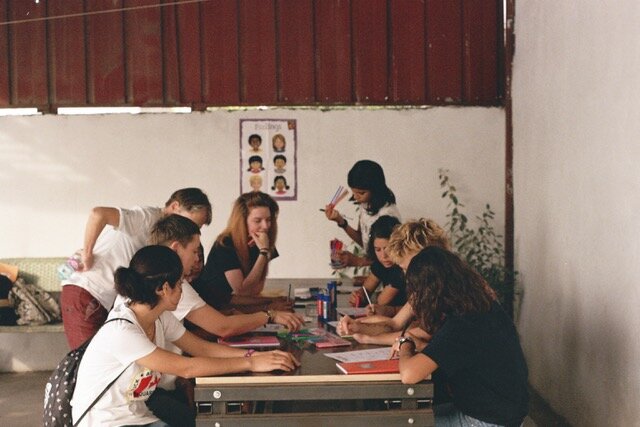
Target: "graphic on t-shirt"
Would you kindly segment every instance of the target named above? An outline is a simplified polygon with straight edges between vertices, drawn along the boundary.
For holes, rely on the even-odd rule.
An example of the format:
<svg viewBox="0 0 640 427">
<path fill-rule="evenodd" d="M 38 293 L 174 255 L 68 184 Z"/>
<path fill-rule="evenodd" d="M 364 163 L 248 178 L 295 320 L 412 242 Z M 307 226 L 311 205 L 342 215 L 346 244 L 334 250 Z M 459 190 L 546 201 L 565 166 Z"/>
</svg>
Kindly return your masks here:
<svg viewBox="0 0 640 427">
<path fill-rule="evenodd" d="M 127 401 L 134 401 L 147 400 L 149 397 L 155 390 L 161 378 L 161 374 L 144 367 L 133 379 L 131 384 L 127 391 Z"/>
</svg>

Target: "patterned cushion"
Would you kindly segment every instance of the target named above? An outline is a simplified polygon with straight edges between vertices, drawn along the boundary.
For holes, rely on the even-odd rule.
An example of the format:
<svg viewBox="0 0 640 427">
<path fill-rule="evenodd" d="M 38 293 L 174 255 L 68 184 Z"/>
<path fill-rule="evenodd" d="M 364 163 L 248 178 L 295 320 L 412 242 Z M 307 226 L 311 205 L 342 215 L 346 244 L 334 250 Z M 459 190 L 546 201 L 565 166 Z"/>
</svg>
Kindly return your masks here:
<svg viewBox="0 0 640 427">
<path fill-rule="evenodd" d="M 16 265 L 19 269 L 19 277 L 23 278 L 26 283 L 33 283 L 38 285 L 47 292 L 61 292 L 61 284 L 57 272 L 57 267 L 66 262 L 67 258 L 61 257 L 44 257 L 40 258 L 36 257 L 33 258 L 27 257 L 25 258 L 8 258 L 0 259 L 1 263 Z"/>
</svg>

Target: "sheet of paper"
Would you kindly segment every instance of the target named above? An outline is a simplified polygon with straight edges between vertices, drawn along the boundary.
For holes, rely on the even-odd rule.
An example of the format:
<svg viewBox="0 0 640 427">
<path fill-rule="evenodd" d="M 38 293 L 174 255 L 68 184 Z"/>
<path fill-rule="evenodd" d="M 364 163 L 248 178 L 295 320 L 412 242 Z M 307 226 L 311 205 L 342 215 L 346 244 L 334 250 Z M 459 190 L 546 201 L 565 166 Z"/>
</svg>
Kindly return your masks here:
<svg viewBox="0 0 640 427">
<path fill-rule="evenodd" d="M 325 353 L 325 355 L 341 362 L 357 362 L 389 359 L 392 347 L 382 347 L 380 348 L 350 351 L 334 353 Z"/>
</svg>

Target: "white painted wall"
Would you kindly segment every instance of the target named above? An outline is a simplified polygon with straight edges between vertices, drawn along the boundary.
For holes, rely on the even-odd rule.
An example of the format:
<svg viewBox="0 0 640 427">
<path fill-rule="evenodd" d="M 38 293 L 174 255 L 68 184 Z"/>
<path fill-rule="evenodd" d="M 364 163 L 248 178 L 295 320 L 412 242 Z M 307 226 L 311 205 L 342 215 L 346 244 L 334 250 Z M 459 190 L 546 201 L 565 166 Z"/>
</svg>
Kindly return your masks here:
<svg viewBox="0 0 640 427">
<path fill-rule="evenodd" d="M 184 115 L 0 117 L 0 237 L 0 257 L 21 256 L 66 256 L 81 246 L 84 226 L 89 211 L 94 205 L 127 206 L 138 204 L 163 204 L 173 190 L 187 186 L 198 186 L 207 192 L 214 205 L 214 222 L 202 231 L 206 251 L 226 222 L 232 202 L 239 194 L 238 148 L 239 118 L 293 118 L 298 120 L 298 160 L 299 200 L 281 202 L 278 247 L 282 256 L 271 264 L 270 277 L 328 277 L 331 272 L 328 266 L 329 240 L 335 237 L 346 239 L 344 233 L 318 210 L 326 204 L 339 184 L 346 185 L 347 170 L 359 159 L 370 158 L 382 164 L 405 219 L 429 215 L 444 224 L 446 204 L 440 197 L 437 169 L 444 166 L 448 169 L 471 213 L 479 212 L 484 203 L 489 202 L 496 209 L 499 228 L 503 225 L 504 183 L 504 111 L 498 108 L 434 108 L 403 110 L 370 110 L 350 109 L 325 112 L 308 110 L 222 111 Z M 340 209 L 353 210 L 349 202 L 342 202 Z"/>
<path fill-rule="evenodd" d="M 640 146 L 638 139 L 640 132 L 640 2 L 633 0 L 611 2 L 562 0 L 544 1 L 523 0 L 517 3 L 516 34 L 517 42 L 514 75 L 515 201 L 516 249 L 517 265 L 525 292 L 519 327 L 530 370 L 530 381 L 555 410 L 576 426 L 632 426 L 640 423 L 640 265 Z"/>
</svg>

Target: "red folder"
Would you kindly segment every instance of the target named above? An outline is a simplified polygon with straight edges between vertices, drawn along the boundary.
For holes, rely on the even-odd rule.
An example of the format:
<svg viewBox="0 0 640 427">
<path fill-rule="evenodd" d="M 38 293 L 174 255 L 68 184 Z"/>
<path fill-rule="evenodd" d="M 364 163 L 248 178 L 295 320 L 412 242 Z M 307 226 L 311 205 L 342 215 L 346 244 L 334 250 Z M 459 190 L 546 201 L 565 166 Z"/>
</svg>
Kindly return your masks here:
<svg viewBox="0 0 640 427">
<path fill-rule="evenodd" d="M 227 345 L 233 347 L 251 348 L 256 347 L 280 347 L 280 342 L 277 337 L 273 336 L 258 336 L 246 337 L 240 336 L 238 337 L 232 337 L 224 339 L 220 338 L 218 339 L 218 343 Z"/>
<path fill-rule="evenodd" d="M 390 373 L 399 373 L 399 359 L 393 359 L 389 360 L 380 360 L 356 362 L 341 362 L 335 364 L 341 372 L 345 374 L 367 374 Z"/>
</svg>

